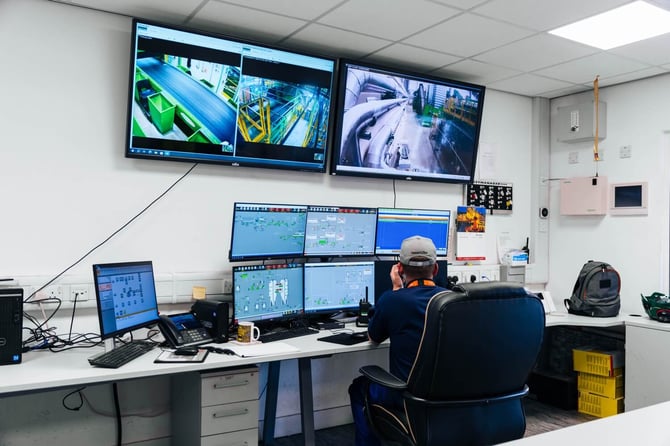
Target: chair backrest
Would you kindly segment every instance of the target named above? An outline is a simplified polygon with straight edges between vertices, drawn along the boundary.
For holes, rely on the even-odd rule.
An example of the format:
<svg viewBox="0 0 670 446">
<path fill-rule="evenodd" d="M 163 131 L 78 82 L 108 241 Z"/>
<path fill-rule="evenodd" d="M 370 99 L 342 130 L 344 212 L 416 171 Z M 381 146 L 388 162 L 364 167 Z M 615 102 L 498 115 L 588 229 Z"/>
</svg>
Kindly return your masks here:
<svg viewBox="0 0 670 446">
<path fill-rule="evenodd" d="M 433 297 L 428 305 L 421 344 L 408 379 L 406 409 L 415 440 L 418 444 L 439 444 L 448 440 L 461 444 L 489 444 L 522 436 L 525 429 L 525 417 L 518 397 L 512 405 L 492 404 L 497 398 L 518 394 L 523 390 L 540 351 L 545 327 L 545 314 L 541 301 L 518 284 L 502 282 L 483 282 L 456 286 L 452 292 L 440 292 Z M 447 432 L 441 437 L 430 430 L 445 431 L 459 428 L 463 435 Z M 464 441 L 476 434 L 480 436 L 479 440 Z M 444 422 L 455 417 L 456 423 Z M 445 403 L 442 410 L 439 402 Z"/>
</svg>

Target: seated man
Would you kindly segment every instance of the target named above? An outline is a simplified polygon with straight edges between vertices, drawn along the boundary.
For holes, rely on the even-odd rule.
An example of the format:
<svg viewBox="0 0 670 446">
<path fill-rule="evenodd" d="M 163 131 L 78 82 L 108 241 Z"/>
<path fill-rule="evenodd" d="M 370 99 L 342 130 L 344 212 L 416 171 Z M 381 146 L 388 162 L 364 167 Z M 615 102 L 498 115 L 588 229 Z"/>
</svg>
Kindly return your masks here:
<svg viewBox="0 0 670 446">
<path fill-rule="evenodd" d="M 372 342 L 380 343 L 390 338 L 389 371 L 399 379 L 406 380 L 413 365 L 423 331 L 425 313 L 429 300 L 437 293 L 446 290 L 434 283 L 433 278 L 437 273 L 438 269 L 435 246 L 430 239 L 419 236 L 414 236 L 403 240 L 399 256 L 399 262 L 392 267 L 390 274 L 392 289 L 383 293 L 377 301 L 368 326 L 369 337 Z M 387 406 L 402 407 L 402 398 L 399 392 L 389 390 L 370 382 L 364 376 L 355 378 L 349 389 L 352 410 L 356 432 L 356 446 L 379 445 L 379 441 L 370 429 L 363 411 L 364 407 L 365 390 L 369 384 L 369 401 L 382 403 Z"/>
</svg>

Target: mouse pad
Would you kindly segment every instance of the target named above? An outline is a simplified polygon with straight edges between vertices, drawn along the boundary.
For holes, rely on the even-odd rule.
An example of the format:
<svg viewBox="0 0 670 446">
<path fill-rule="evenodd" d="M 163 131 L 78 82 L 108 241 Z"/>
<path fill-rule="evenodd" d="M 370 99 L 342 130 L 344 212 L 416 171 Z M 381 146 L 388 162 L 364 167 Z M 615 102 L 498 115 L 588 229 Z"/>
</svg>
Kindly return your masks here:
<svg viewBox="0 0 670 446">
<path fill-rule="evenodd" d="M 359 343 L 368 341 L 368 338 L 361 338 L 355 337 L 350 333 L 340 333 L 324 337 L 318 338 L 319 341 L 329 342 L 338 344 L 343 345 L 353 345 Z"/>
</svg>

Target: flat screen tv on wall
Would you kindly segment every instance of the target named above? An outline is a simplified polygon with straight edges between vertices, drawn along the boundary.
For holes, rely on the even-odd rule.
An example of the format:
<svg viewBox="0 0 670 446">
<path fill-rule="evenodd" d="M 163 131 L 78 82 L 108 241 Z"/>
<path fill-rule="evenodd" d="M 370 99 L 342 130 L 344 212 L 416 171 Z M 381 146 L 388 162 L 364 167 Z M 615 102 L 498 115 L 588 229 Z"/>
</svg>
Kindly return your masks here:
<svg viewBox="0 0 670 446">
<path fill-rule="evenodd" d="M 339 66 L 338 100 L 335 114 L 336 124 L 330 173 L 336 175 L 351 175 L 440 182 L 467 183 L 473 180 L 483 108 L 485 87 L 477 85 L 341 59 Z"/>
<path fill-rule="evenodd" d="M 256 44 L 227 37 L 134 19 L 132 28 L 128 122 L 126 157 L 324 172 L 331 131 L 336 60 Z"/>
</svg>

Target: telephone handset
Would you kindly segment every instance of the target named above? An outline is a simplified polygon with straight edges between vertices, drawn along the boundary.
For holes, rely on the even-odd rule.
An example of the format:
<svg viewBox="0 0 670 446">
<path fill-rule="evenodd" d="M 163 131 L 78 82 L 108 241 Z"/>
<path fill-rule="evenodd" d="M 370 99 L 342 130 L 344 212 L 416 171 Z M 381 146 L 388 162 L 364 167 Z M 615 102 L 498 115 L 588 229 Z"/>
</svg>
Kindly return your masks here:
<svg viewBox="0 0 670 446">
<path fill-rule="evenodd" d="M 213 341 L 210 333 L 200 322 L 193 313 L 182 313 L 166 315 L 160 315 L 159 327 L 165 339 L 171 347 L 175 348 L 184 346 L 204 344 Z"/>
</svg>

